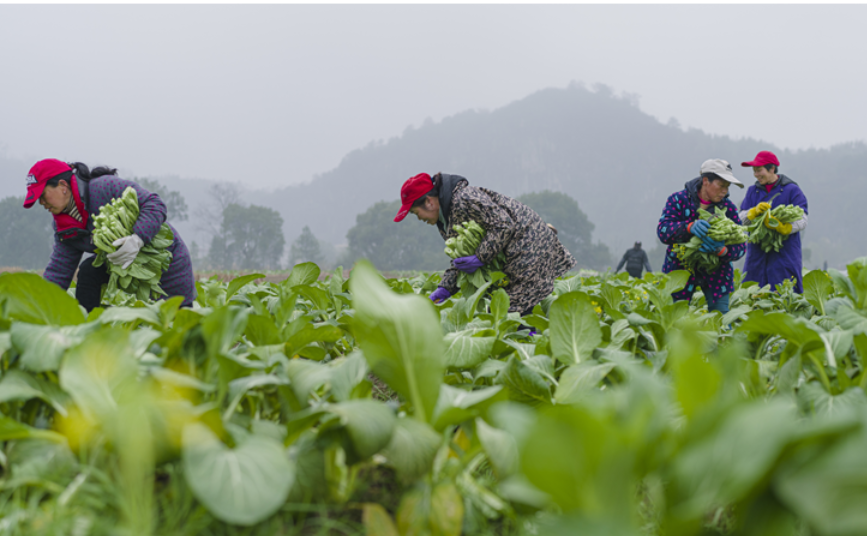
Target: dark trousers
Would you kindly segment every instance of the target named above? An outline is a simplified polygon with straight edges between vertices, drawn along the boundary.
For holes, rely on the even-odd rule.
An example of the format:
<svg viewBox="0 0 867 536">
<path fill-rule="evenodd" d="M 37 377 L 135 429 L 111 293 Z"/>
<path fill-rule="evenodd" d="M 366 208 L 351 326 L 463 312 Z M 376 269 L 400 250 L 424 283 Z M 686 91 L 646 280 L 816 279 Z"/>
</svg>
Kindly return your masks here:
<svg viewBox="0 0 867 536">
<path fill-rule="evenodd" d="M 93 266 L 94 257 L 90 257 L 84 261 L 79 265 L 76 290 L 75 292 L 76 298 L 83 307 L 89 312 L 100 305 L 102 285 L 107 284 L 111 278 L 105 265 L 98 267 Z"/>
</svg>

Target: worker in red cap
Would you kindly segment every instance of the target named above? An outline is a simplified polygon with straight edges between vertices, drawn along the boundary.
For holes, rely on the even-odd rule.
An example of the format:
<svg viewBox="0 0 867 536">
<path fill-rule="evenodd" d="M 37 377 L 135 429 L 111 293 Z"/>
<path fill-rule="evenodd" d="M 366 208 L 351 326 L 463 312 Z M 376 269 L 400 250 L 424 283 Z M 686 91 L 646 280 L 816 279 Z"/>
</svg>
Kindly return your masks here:
<svg viewBox="0 0 867 536">
<path fill-rule="evenodd" d="M 81 261 L 85 253 L 93 254 L 96 250 L 92 238 L 95 217 L 103 206 L 120 197 L 128 186 L 136 190 L 140 213 L 129 236 L 121 237 L 112 244 L 118 250 L 107 255 L 107 261 L 125 267 L 132 263 L 141 249 L 155 237 L 167 216 L 166 206 L 157 194 L 147 191 L 134 182 L 121 179 L 116 175 L 116 170 L 105 167 L 90 169 L 82 163 L 67 163 L 53 158 L 38 161 L 30 170 L 27 177 L 27 194 L 23 207 L 29 209 L 37 202 L 54 217 L 55 239 L 53 253 L 43 275 L 45 279 L 68 289 L 77 269 L 76 299 L 88 312 L 100 305 L 102 286 L 109 282 L 108 266 L 93 267 L 94 256 Z M 184 296 L 183 306 L 191 306 L 196 297 L 195 282 L 189 252 L 177 231 L 171 228 L 175 238 L 167 250 L 172 253 L 172 262 L 160 279 L 160 287 L 170 296 Z"/>
<path fill-rule="evenodd" d="M 555 231 L 543 221 L 539 214 L 521 202 L 485 188 L 470 186 L 464 177 L 440 173 L 432 177 L 425 172 L 406 180 L 401 189 L 401 207 L 394 221 L 400 222 L 410 213 L 426 223 L 437 226 L 444 240 L 456 236 L 453 225 L 473 220 L 486 230 L 486 234 L 474 255 L 453 259 L 452 267 L 446 270 L 439 286 L 429 297 L 437 304 L 457 292 L 458 271 L 472 273 L 493 260 L 501 251 L 506 256 L 506 264 L 503 270 L 509 277 L 509 282 L 505 289 L 510 299 L 510 312 L 519 312 L 523 316 L 531 313 L 533 308 L 553 291 L 554 281 L 576 265 L 576 261 L 560 242 Z"/>
<path fill-rule="evenodd" d="M 770 228 L 786 237 L 779 252 L 772 251 L 766 252 L 757 244 L 748 243 L 744 268 L 746 274 L 744 280 L 757 282 L 761 286 L 770 285 L 774 288 L 787 279 L 794 278 L 796 282 L 795 290 L 799 293 L 803 293 L 802 274 L 802 252 L 800 232 L 806 229 L 808 220 L 808 206 L 807 199 L 798 184 L 785 175 L 778 173 L 779 161 L 775 154 L 769 151 L 760 151 L 752 161 L 742 162 L 742 167 L 752 167 L 754 176 L 757 180 L 754 186 L 747 189 L 746 195 L 740 206 L 740 216 L 743 221 L 759 218 L 768 210 L 781 205 L 796 205 L 803 209 L 804 217 L 796 222 L 780 224 Z"/>
</svg>

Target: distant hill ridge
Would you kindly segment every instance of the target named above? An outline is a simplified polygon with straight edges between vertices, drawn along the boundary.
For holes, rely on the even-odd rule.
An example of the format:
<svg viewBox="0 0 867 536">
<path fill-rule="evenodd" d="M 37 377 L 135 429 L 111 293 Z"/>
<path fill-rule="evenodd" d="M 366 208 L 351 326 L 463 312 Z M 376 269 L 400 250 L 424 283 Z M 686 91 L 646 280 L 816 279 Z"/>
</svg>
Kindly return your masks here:
<svg viewBox="0 0 867 536">
<path fill-rule="evenodd" d="M 820 266 L 823 260 L 838 266 L 867 252 L 867 237 L 857 204 L 867 193 L 867 144 L 855 142 L 824 149 L 785 151 L 768 142 L 711 135 L 697 129 L 683 130 L 674 123 L 664 124 L 639 109 L 633 97 L 619 97 L 602 85 L 591 91 L 578 84 L 563 88 L 544 89 L 494 111 L 467 111 L 415 128 L 407 128 L 401 136 L 373 143 L 347 154 L 338 166 L 307 183 L 265 192 L 246 192 L 246 201 L 278 209 L 284 217 L 286 240 L 291 243 L 307 224 L 317 238 L 341 245 L 357 216 L 377 201 L 397 199 L 402 181 L 416 173 L 441 171 L 465 176 L 472 185 L 484 186 L 510 196 L 548 189 L 564 192 L 575 198 L 596 227 L 592 238 L 608 244 L 616 258 L 637 239 L 649 249 L 658 244 L 654 230 L 666 197 L 698 175 L 700 164 L 708 158 L 724 158 L 732 164 L 736 176 L 749 186 L 754 183 L 751 170 L 738 165 L 762 150 L 773 150 L 782 159 L 781 171 L 799 183 L 810 201 L 810 224 L 803 241 L 812 254 L 812 266 Z M 0 194 L 22 196 L 27 163 L 0 158 Z M 181 191 L 191 208 L 203 202 L 207 182 L 154 177 Z M 746 191 L 733 187 L 730 196 L 738 206 Z M 185 237 L 193 234 L 182 229 Z"/>
<path fill-rule="evenodd" d="M 510 196 L 547 189 L 562 191 L 574 197 L 596 227 L 593 237 L 609 245 L 617 257 L 637 239 L 652 247 L 657 243 L 655 228 L 667 195 L 683 188 L 684 183 L 699 175 L 700 163 L 709 158 L 724 158 L 733 165 L 736 176 L 749 186 L 755 182 L 750 168 L 741 168 L 739 162 L 750 159 L 760 150 L 773 150 L 782 160 L 781 170 L 800 184 L 810 200 L 811 221 L 804 243 L 812 249 L 814 263 L 843 263 L 867 252 L 867 236 L 856 230 L 864 227 L 855 211 L 855 200 L 867 193 L 863 170 L 867 169 L 867 145 L 861 143 L 842 144 L 828 149 L 790 152 L 763 141 L 711 135 L 695 129 L 684 131 L 674 124 L 664 124 L 639 109 L 632 98 L 616 96 L 604 86 L 594 91 L 575 85 L 566 88 L 542 90 L 492 112 L 466 111 L 406 132 L 386 142 L 372 143 L 347 155 L 336 168 L 304 185 L 290 186 L 260 199 L 260 203 L 280 209 L 286 220 L 287 238 L 307 224 L 318 238 L 340 243 L 357 215 L 376 201 L 397 199 L 402 181 L 417 173 L 442 171 L 466 176 L 472 185 L 485 186 Z M 730 197 L 739 206 L 746 191 L 733 186 Z"/>
</svg>

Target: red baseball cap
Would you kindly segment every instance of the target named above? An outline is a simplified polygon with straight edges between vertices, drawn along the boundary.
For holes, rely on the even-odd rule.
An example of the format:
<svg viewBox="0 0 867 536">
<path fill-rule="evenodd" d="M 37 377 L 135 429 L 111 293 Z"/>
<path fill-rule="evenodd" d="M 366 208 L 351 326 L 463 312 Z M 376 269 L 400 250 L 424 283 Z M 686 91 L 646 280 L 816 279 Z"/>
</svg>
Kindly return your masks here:
<svg viewBox="0 0 867 536">
<path fill-rule="evenodd" d="M 760 167 L 768 164 L 772 164 L 776 166 L 780 165 L 778 158 L 772 152 L 768 151 L 760 151 L 757 155 L 753 161 L 747 162 L 743 162 L 740 164 L 744 167 Z"/>
<path fill-rule="evenodd" d="M 426 173 L 421 173 L 405 181 L 401 189 L 401 199 L 402 205 L 394 220 L 396 222 L 400 222 L 406 217 L 410 210 L 413 203 L 430 191 L 433 187 L 433 182 L 430 176 Z"/>
<path fill-rule="evenodd" d="M 72 168 L 66 163 L 56 159 L 45 159 L 36 163 L 30 170 L 26 178 L 27 190 L 27 194 L 24 204 L 24 208 L 29 208 L 36 203 L 42 194 L 48 180 L 58 175 L 72 170 Z"/>
</svg>

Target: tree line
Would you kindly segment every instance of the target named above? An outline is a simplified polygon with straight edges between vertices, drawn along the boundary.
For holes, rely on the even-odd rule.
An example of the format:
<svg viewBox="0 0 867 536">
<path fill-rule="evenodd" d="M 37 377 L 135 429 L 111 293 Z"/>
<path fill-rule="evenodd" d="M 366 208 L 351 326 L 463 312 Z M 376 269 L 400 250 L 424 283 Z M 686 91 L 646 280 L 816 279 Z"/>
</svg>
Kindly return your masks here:
<svg viewBox="0 0 867 536">
<path fill-rule="evenodd" d="M 803 247 L 812 252 L 811 261 L 804 259 L 806 267 L 821 267 L 825 261 L 841 270 L 849 260 L 867 250 L 867 233 L 861 233 L 860 199 L 867 193 L 867 181 L 862 179 L 867 162 L 867 143 L 858 142 L 836 145 L 827 149 L 787 150 L 762 140 L 718 136 L 694 128 L 684 129 L 674 119 L 664 123 L 642 111 L 630 96 L 618 96 L 603 86 L 585 88 L 579 85 L 542 90 L 498 109 L 467 111 L 416 127 L 408 127 L 400 136 L 373 142 L 347 154 L 337 167 L 308 181 L 272 191 L 262 203 L 280 209 L 289 229 L 308 224 L 323 238 L 336 243 L 354 223 L 359 207 L 368 207 L 378 200 L 394 198 L 401 180 L 423 171 L 453 173 L 466 177 L 471 185 L 488 187 L 511 197 L 547 189 L 565 193 L 577 200 L 596 228 L 594 237 L 615 249 L 619 255 L 638 240 L 650 251 L 657 243 L 656 226 L 666 198 L 699 174 L 700 163 L 709 158 L 724 158 L 734 165 L 736 176 L 750 187 L 754 182 L 750 169 L 738 166 L 761 150 L 771 150 L 781 159 L 780 171 L 799 183 L 809 199 L 810 225 L 802 237 Z M 732 201 L 739 205 L 746 191 L 732 187 Z M 318 200 L 330 204 L 327 212 L 320 211 Z"/>
<path fill-rule="evenodd" d="M 441 270 L 448 267 L 450 260 L 444 253 L 444 243 L 437 230 L 411 217 L 398 224 L 392 221 L 400 206 L 399 200 L 377 202 L 356 217 L 356 224 L 346 233 L 347 245 L 342 252 L 334 252 L 334 246 L 316 238 L 309 225 L 305 225 L 286 251 L 283 218 L 277 210 L 260 205 L 240 203 L 241 193 L 237 184 L 217 183 L 209 190 L 208 201 L 191 212 L 183 196 L 153 179 L 133 178 L 141 186 L 160 195 L 168 209 L 168 223 L 193 220 L 197 229 L 211 241 L 205 246 L 186 240 L 196 270 L 277 270 L 305 262 L 314 262 L 329 269 L 339 266 L 351 266 L 360 258 L 367 258 L 380 270 Z M 0 201 L 0 224 L 8 231 L 0 236 L 0 266 L 40 270 L 47 265 L 53 246 L 52 217 L 37 208 L 26 210 L 22 209 L 23 197 L 10 196 Z M 523 195 L 516 198 L 538 212 L 544 220 L 554 226 L 562 243 L 577 258 L 579 267 L 602 270 L 612 265 L 611 253 L 605 244 L 591 241 L 595 227 L 573 198 L 563 193 L 547 190 Z"/>
</svg>

